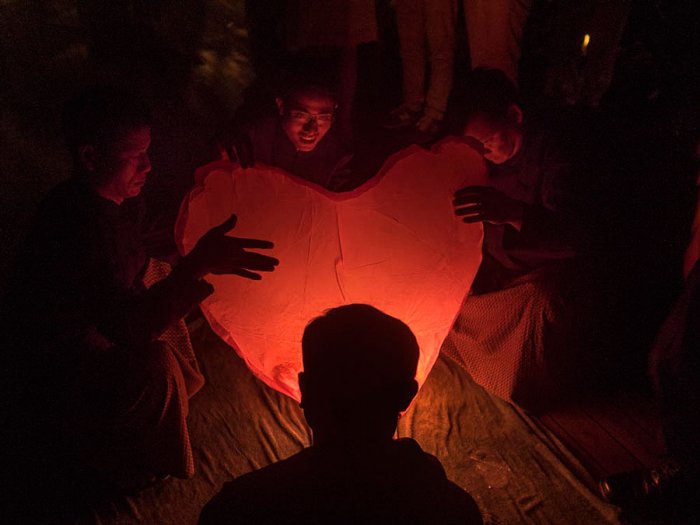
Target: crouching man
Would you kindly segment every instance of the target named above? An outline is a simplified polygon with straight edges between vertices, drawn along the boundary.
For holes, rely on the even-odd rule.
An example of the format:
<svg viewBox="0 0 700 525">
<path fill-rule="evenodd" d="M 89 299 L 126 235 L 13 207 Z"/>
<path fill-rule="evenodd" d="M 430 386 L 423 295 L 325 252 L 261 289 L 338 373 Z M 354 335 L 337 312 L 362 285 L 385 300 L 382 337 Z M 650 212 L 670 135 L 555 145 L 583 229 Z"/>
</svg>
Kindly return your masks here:
<svg viewBox="0 0 700 525">
<path fill-rule="evenodd" d="M 151 136 L 150 117 L 140 101 L 123 92 L 92 89 L 68 103 L 64 120 L 68 146 L 74 160 L 74 176 L 54 189 L 43 201 L 21 254 L 10 290 L 17 354 L 21 355 L 29 412 L 25 417 L 35 422 L 33 435 L 45 445 L 45 454 L 53 459 L 62 453 L 122 489 L 137 489 L 167 475 L 188 479 L 195 472 L 187 425 L 188 401 L 205 383 L 188 339 L 181 318 L 214 290 L 203 278 L 209 273 L 235 274 L 252 279 L 262 278 L 257 272 L 274 270 L 277 259 L 247 250 L 272 248 L 271 242 L 226 236 L 236 223 L 235 216 L 205 234 L 193 250 L 169 272 L 150 261 L 139 237 L 139 219 L 134 199 L 146 182 L 151 168 L 148 153 Z"/>
<path fill-rule="evenodd" d="M 313 446 L 290 458 L 227 483 L 219 494 L 205 506 L 200 518 L 202 525 L 237 523 L 273 524 L 346 523 L 479 524 L 483 521 L 475 501 L 458 486 L 448 480 L 439 461 L 425 452 L 411 439 L 393 439 L 400 413 L 407 409 L 417 391 L 415 376 L 419 355 L 418 344 L 410 329 L 402 322 L 368 305 L 354 304 L 332 309 L 306 326 L 302 341 L 304 371 L 299 376 L 304 414 L 313 432 Z"/>
<path fill-rule="evenodd" d="M 588 180 L 585 141 L 570 140 L 561 129 L 573 129 L 563 114 L 556 119 L 522 112 L 516 86 L 499 70 L 477 69 L 468 78 L 463 136 L 481 151 L 488 167 L 489 185 L 460 188 L 454 196 L 455 213 L 465 223 L 482 223 L 484 229 L 483 260 L 472 287 L 472 293 L 465 302 L 443 350 L 465 367 L 476 381 L 492 393 L 530 408 L 540 408 L 564 389 L 572 388 L 577 378 L 590 363 L 584 362 L 573 364 L 575 359 L 593 359 L 592 354 L 574 349 L 581 343 L 584 323 L 592 322 L 594 308 L 588 306 L 597 287 L 588 282 L 590 273 L 581 270 L 584 235 L 579 226 L 591 222 L 583 212 L 586 192 L 577 190 Z"/>
<path fill-rule="evenodd" d="M 352 155 L 336 136 L 334 126 L 337 108 L 336 98 L 332 91 L 321 85 L 301 80 L 291 82 L 289 87 L 275 100 L 277 115 L 254 119 L 250 122 L 233 123 L 219 133 L 219 148 L 222 158 L 238 162 L 243 168 L 252 167 L 258 162 L 284 170 L 307 181 L 321 186 L 331 191 L 346 191 L 360 184 L 350 175 L 355 169 Z"/>
</svg>

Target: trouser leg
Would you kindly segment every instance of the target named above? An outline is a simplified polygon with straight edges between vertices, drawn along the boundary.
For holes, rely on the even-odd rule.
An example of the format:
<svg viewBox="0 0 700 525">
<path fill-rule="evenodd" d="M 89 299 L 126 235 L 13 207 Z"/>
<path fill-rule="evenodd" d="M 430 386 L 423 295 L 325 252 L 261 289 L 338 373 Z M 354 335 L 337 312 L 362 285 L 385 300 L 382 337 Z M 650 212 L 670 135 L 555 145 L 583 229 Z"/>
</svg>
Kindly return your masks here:
<svg viewBox="0 0 700 525">
<path fill-rule="evenodd" d="M 357 87 L 357 70 L 358 66 L 357 51 L 357 47 L 353 46 L 344 48 L 340 51 L 341 56 L 339 60 L 340 71 L 338 76 L 339 80 L 337 92 L 339 100 L 340 107 L 338 111 L 338 122 L 336 123 L 339 135 L 345 144 L 351 145 L 353 137 L 353 108 L 355 100 Z"/>
<path fill-rule="evenodd" d="M 457 4 L 455 0 L 432 0 L 425 3 L 426 34 L 429 52 L 430 70 L 430 79 L 427 93 L 425 114 L 438 120 L 443 118 L 453 81 L 454 71 L 455 37 L 455 31 Z"/>
<path fill-rule="evenodd" d="M 502 69 L 512 81 L 517 81 L 517 71 L 521 53 L 521 46 L 524 29 L 531 6 L 533 0 L 464 0 L 464 7 L 472 68 L 483 67 Z"/>
<path fill-rule="evenodd" d="M 396 4 L 396 17 L 399 37 L 403 84 L 403 96 L 404 102 L 411 110 L 416 111 L 423 107 L 425 96 L 425 70 L 426 66 L 425 33 L 425 14 L 424 5 L 427 0 L 398 0 Z"/>
</svg>

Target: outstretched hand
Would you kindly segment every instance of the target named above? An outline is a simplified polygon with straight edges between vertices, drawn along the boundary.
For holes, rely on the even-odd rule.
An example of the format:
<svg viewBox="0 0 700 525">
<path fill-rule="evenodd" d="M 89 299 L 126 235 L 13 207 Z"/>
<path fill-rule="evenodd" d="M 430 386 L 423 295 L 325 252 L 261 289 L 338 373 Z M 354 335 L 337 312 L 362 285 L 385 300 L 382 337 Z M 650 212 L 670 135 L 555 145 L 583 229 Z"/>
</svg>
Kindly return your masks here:
<svg viewBox="0 0 700 525">
<path fill-rule="evenodd" d="M 196 278 L 200 278 L 209 273 L 218 274 L 232 274 L 259 281 L 262 277 L 258 272 L 266 272 L 273 271 L 279 262 L 276 258 L 254 252 L 246 251 L 250 249 L 269 249 L 274 247 L 272 242 L 264 240 L 240 238 L 226 235 L 236 225 L 237 219 L 235 214 L 219 225 L 214 227 L 201 237 L 193 249 L 185 258 L 182 263 Z"/>
<path fill-rule="evenodd" d="M 455 192 L 453 203 L 456 215 L 462 217 L 462 221 L 466 223 L 485 222 L 496 224 L 516 224 L 522 220 L 524 209 L 524 204 L 491 187 L 479 186 L 468 186 Z"/>
</svg>

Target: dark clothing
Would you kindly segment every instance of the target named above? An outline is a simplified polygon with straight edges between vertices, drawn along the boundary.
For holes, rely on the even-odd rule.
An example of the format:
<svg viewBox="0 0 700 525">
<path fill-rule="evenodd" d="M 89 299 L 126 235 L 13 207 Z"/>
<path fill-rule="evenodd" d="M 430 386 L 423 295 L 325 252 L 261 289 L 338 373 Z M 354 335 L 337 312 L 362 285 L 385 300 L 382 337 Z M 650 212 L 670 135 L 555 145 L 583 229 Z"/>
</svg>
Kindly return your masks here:
<svg viewBox="0 0 700 525">
<path fill-rule="evenodd" d="M 76 178 L 59 185 L 42 202 L 29 236 L 23 248 L 10 289 L 14 348 L 25 385 L 27 408 L 37 422 L 37 433 L 64 439 L 78 449 L 73 451 L 98 469 L 110 463 L 109 470 L 122 467 L 186 477 L 193 473 L 190 448 L 185 422 L 188 398 L 203 385 L 193 355 L 180 354 L 173 345 L 157 339 L 214 289 L 208 283 L 194 279 L 177 270 L 147 288 L 144 281 L 148 260 L 139 236 L 139 215 L 135 200 L 127 200 L 120 206 L 97 195 L 87 184 Z M 129 465 L 129 459 L 138 458 L 138 465 Z"/>
<path fill-rule="evenodd" d="M 669 453 L 685 467 L 700 473 L 700 462 L 697 457 L 700 446 L 700 418 L 697 413 L 700 402 L 700 387 L 698 380 L 700 373 L 700 262 L 696 262 L 687 279 L 686 287 L 663 325 L 650 355 L 650 374 L 659 397 L 664 420 L 664 433 Z"/>
<path fill-rule="evenodd" d="M 661 412 L 665 444 L 673 465 L 679 470 L 668 483 L 667 493 L 675 514 L 669 523 L 697 523 L 700 516 L 700 505 L 697 496 L 700 492 L 700 461 L 697 456 L 700 445 L 700 417 L 698 411 L 700 404 L 700 385 L 698 381 L 700 374 L 700 262 L 696 262 L 688 276 L 685 288 L 663 324 L 650 354 L 649 371 L 658 399 Z"/>
<path fill-rule="evenodd" d="M 441 524 L 481 524 L 482 520 L 478 507 L 472 498 L 458 486 L 448 480 L 442 467 L 436 458 L 426 453 L 412 439 L 401 439 L 377 446 L 351 448 L 335 446 L 313 446 L 285 460 L 226 483 L 220 493 L 206 505 L 200 517 L 200 525 L 237 523 L 265 524 L 364 523 Z"/>
<path fill-rule="evenodd" d="M 100 197 L 77 178 L 56 187 L 42 202 L 27 242 L 20 257 L 15 299 L 23 305 L 23 315 L 32 328 L 31 335 L 56 351 L 74 354 L 90 338 L 98 338 L 108 345 L 115 344 L 137 347 L 153 340 L 214 290 L 207 282 L 195 280 L 176 271 L 146 291 L 141 281 L 148 259 L 140 239 L 138 211 L 133 201 L 125 201 L 121 206 Z"/>
<path fill-rule="evenodd" d="M 556 126 L 540 120 L 535 120 L 524 125 L 522 145 L 517 154 L 502 165 L 488 164 L 491 186 L 526 205 L 520 228 L 509 225 L 496 225 L 484 222 L 484 260 L 475 284 L 475 290 L 486 291 L 497 289 L 535 269 L 574 256 L 574 229 L 573 218 L 575 205 L 570 186 L 576 163 L 558 142 L 561 136 L 557 134 Z"/>
<path fill-rule="evenodd" d="M 244 127 L 242 131 L 249 139 L 255 161 L 282 169 L 303 179 L 321 186 L 329 190 L 338 192 L 350 189 L 350 181 L 349 164 L 351 156 L 334 135 L 333 130 L 329 131 L 312 151 L 308 152 L 297 151 L 280 125 L 278 118 L 265 118 Z"/>
</svg>

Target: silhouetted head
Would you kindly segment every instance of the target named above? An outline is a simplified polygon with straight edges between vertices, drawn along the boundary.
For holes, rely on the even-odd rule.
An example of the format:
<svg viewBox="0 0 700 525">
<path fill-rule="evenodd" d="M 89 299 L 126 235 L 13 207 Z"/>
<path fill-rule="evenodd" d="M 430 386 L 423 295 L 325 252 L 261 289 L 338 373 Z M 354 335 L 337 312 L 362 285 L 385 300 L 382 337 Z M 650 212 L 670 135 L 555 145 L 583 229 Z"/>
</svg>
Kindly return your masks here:
<svg viewBox="0 0 700 525">
<path fill-rule="evenodd" d="M 463 135 L 474 139 L 482 144 L 484 157 L 495 164 L 502 164 L 517 154 L 522 143 L 522 129 L 523 113 L 518 100 L 518 92 L 516 86 L 501 70 L 495 69 L 478 68 L 470 73 L 465 83 L 463 96 L 465 103 L 462 109 Z"/>
<path fill-rule="evenodd" d="M 119 204 L 125 199 L 138 195 L 146 181 L 151 166 L 148 154 L 151 138 L 151 118 L 149 110 L 139 99 L 128 93 L 117 90 L 94 88 L 82 93 L 68 102 L 64 108 L 63 121 L 66 143 L 79 173 L 86 177 L 99 194 Z"/>
<path fill-rule="evenodd" d="M 298 151 L 307 152 L 314 150 L 333 125 L 337 103 L 333 92 L 320 84 L 306 83 L 301 82 L 291 85 L 282 96 L 276 98 L 276 102 L 282 123 L 282 127 L 288 137 Z"/>
<path fill-rule="evenodd" d="M 419 355 L 419 348 L 415 337 L 407 325 L 369 305 L 353 304 L 332 309 L 309 323 L 304 332 L 302 342 L 304 371 L 299 377 L 305 415 L 314 432 L 315 443 L 320 440 L 371 439 L 392 439 L 399 413 L 407 408 L 418 390 L 415 377 Z"/>
</svg>

